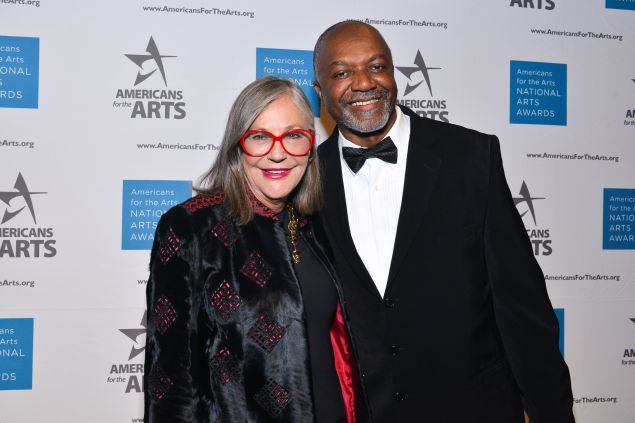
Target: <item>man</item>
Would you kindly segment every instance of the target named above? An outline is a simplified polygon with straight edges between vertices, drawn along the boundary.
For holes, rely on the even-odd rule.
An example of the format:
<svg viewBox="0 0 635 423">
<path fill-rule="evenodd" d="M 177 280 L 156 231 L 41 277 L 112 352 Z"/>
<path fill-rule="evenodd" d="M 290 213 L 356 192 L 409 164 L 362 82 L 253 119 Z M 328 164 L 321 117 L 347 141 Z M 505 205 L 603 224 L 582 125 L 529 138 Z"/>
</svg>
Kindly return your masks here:
<svg viewBox="0 0 635 423">
<path fill-rule="evenodd" d="M 532 423 L 573 423 L 570 375 L 558 349 L 558 325 L 546 291 L 544 279 L 504 178 L 498 138 L 454 125 L 419 117 L 406 107 L 396 107 L 397 92 L 390 49 L 376 29 L 360 22 L 346 21 L 327 29 L 315 46 L 316 91 L 337 125 L 333 135 L 318 148 L 325 181 L 325 217 L 335 255 L 368 411 L 360 416 L 376 423 L 433 422 L 522 423 L 525 409 Z"/>
</svg>

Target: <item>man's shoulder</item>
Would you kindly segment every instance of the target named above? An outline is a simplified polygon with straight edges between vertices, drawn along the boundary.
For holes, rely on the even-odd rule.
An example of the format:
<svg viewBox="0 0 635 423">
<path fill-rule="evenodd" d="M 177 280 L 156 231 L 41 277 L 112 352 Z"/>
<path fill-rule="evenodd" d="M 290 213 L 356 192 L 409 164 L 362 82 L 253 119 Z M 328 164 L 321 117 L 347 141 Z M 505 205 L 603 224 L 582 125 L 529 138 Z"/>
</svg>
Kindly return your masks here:
<svg viewBox="0 0 635 423">
<path fill-rule="evenodd" d="M 492 142 L 496 142 L 496 137 L 467 127 L 452 123 L 419 116 L 412 110 L 402 107 L 402 111 L 410 117 L 411 129 L 411 139 L 415 142 L 421 142 L 426 144 L 431 151 L 442 152 L 458 157 L 465 156 L 471 156 L 478 152 L 487 152 L 491 147 Z"/>
<path fill-rule="evenodd" d="M 465 140 L 486 139 L 493 138 L 493 136 L 458 124 L 442 121 L 420 116 L 410 109 L 400 106 L 405 114 L 410 117 L 411 129 L 417 133 L 421 131 L 435 135 L 442 135 L 446 137 L 450 136 L 454 139 L 461 140 Z"/>
</svg>

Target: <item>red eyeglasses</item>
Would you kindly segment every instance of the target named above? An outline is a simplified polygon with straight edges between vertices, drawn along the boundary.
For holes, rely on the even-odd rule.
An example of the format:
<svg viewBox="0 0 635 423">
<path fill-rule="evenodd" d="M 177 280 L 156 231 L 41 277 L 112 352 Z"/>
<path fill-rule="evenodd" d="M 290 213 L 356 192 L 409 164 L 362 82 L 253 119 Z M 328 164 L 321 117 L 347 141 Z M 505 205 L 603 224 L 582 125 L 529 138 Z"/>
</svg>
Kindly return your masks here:
<svg viewBox="0 0 635 423">
<path fill-rule="evenodd" d="M 242 148 L 245 154 L 254 157 L 261 157 L 267 155 L 273 148 L 276 141 L 280 142 L 283 148 L 289 155 L 296 156 L 305 156 L 309 154 L 315 141 L 314 131 L 304 129 L 292 129 L 278 136 L 264 130 L 249 130 L 242 135 L 240 142 Z"/>
</svg>

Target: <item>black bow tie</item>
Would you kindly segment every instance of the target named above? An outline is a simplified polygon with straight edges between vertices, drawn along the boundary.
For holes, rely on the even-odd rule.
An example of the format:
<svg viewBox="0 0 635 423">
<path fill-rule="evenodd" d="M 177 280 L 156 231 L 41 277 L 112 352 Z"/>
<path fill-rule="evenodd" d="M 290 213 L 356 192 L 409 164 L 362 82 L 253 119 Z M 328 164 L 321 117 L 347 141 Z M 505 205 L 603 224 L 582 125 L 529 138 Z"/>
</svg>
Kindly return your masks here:
<svg viewBox="0 0 635 423">
<path fill-rule="evenodd" d="M 344 159 L 351 170 L 355 173 L 357 173 L 365 163 L 366 159 L 374 157 L 389 163 L 397 163 L 397 157 L 398 153 L 397 148 L 389 136 L 370 149 L 362 148 L 343 147 L 342 151 Z"/>
</svg>

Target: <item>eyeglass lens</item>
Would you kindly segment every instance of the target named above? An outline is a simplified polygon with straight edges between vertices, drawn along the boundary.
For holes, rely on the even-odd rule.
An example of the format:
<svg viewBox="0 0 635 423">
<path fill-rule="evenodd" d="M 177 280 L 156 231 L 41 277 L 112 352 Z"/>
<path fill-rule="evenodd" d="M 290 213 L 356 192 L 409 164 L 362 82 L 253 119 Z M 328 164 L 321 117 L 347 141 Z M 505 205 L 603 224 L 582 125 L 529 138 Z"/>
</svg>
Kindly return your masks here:
<svg viewBox="0 0 635 423">
<path fill-rule="evenodd" d="M 309 132 L 304 130 L 293 130 L 283 134 L 282 139 L 283 147 L 289 154 L 296 155 L 302 155 L 307 154 L 311 146 L 311 137 Z M 262 155 L 267 154 L 272 147 L 274 140 L 274 135 L 268 132 L 249 132 L 244 139 L 244 146 L 247 152 L 252 155 Z"/>
</svg>

